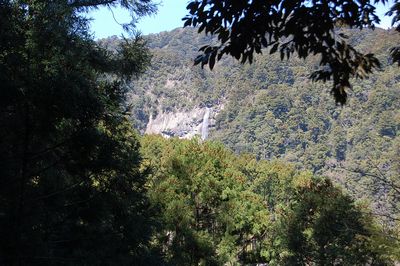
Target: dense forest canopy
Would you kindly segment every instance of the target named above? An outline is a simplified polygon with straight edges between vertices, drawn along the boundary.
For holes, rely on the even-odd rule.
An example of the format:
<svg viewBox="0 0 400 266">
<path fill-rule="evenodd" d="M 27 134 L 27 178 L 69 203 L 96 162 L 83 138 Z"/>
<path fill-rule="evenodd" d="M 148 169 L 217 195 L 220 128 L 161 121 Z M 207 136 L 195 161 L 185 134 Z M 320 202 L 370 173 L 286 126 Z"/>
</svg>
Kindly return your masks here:
<svg viewBox="0 0 400 266">
<path fill-rule="evenodd" d="M 315 57 L 309 57 L 305 63 L 300 55 L 282 63 L 276 54 L 271 57 L 255 56 L 253 65 L 239 65 L 229 58 L 221 58 L 212 72 L 191 65 L 200 43 L 206 45 L 216 40 L 211 37 L 197 34 L 197 29 L 180 29 L 143 38 L 135 34 L 127 38 L 110 38 L 94 42 L 86 13 L 101 6 L 124 8 L 130 12 L 133 21 L 124 27 L 134 33 L 136 18 L 156 11 L 151 0 L 82 0 L 60 1 L 30 0 L 0 0 L 0 126 L 0 265 L 246 265 L 264 263 L 271 265 L 393 265 L 400 260 L 398 216 L 399 180 L 399 109 L 397 69 L 389 64 L 387 51 L 398 42 L 398 34 L 382 30 L 359 32 L 344 29 L 352 46 L 364 51 L 371 42 L 379 43 L 372 51 L 384 68 L 373 77 L 354 87 L 353 96 L 345 108 L 339 109 L 326 95 L 327 86 L 311 84 L 306 77 L 319 63 Z M 153 135 L 140 136 L 136 130 L 143 132 L 152 117 L 195 108 L 218 110 L 210 135 L 212 140 L 165 138 Z"/>
<path fill-rule="evenodd" d="M 164 244 L 165 260 L 173 265 L 249 265 L 257 263 L 268 263 L 268 265 L 344 265 L 390 265 L 392 260 L 396 258 L 397 242 L 384 234 L 396 235 L 394 231 L 386 232 L 374 221 L 365 204 L 356 204 L 328 179 L 314 176 L 309 172 L 298 172 L 290 165 L 277 162 L 257 161 L 255 157 L 250 155 L 237 156 L 220 144 L 211 142 L 202 143 L 197 139 L 190 140 L 166 139 L 159 136 L 143 136 L 141 153 L 146 166 L 151 166 L 153 170 L 148 180 L 150 201 L 161 210 L 159 219 L 162 223 L 157 244 Z"/>
</svg>

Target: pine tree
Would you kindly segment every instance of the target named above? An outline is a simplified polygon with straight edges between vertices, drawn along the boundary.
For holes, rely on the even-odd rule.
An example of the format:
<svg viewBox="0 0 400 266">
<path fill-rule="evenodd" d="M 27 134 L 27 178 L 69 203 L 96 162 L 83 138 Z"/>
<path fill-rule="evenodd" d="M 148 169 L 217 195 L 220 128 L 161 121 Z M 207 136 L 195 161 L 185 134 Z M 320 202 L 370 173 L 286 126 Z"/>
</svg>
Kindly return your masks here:
<svg viewBox="0 0 400 266">
<path fill-rule="evenodd" d="M 12 0 L 0 2 L 0 81 L 1 85 L 0 112 L 0 265 L 52 265 L 56 264 L 85 265 L 110 264 L 125 265 L 145 259 L 145 245 L 151 233 L 144 187 L 144 177 L 139 170 L 138 141 L 128 122 L 124 105 L 127 80 L 142 73 L 149 61 L 149 55 L 141 37 L 124 40 L 115 52 L 109 52 L 95 43 L 89 30 L 89 22 L 85 15 L 88 11 L 101 5 L 120 6 L 129 10 L 135 16 L 151 13 L 155 8 L 149 0 L 129 1 L 77 1 Z"/>
</svg>

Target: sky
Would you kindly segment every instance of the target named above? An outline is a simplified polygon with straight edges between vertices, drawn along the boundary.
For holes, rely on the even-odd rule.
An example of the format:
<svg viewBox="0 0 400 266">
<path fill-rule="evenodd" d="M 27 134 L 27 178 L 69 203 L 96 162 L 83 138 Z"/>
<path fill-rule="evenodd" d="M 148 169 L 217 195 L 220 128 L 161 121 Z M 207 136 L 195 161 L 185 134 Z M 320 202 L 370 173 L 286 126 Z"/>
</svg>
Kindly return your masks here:
<svg viewBox="0 0 400 266">
<path fill-rule="evenodd" d="M 183 26 L 182 18 L 187 14 L 186 7 L 189 0 L 158 0 L 159 5 L 158 8 L 158 12 L 154 15 L 141 18 L 136 26 L 141 33 L 145 35 L 152 33 L 157 33 L 174 29 Z M 89 14 L 93 18 L 92 25 L 92 29 L 94 32 L 96 38 L 103 38 L 115 35 L 120 35 L 124 32 L 119 24 L 130 22 L 129 13 L 120 9 L 113 9 L 114 16 L 118 22 L 115 21 L 111 12 L 106 8 L 101 8 Z"/>
<path fill-rule="evenodd" d="M 186 7 L 189 0 L 157 0 L 161 2 L 158 8 L 158 12 L 154 15 L 147 17 L 141 18 L 137 24 L 137 28 L 142 34 L 146 35 L 152 33 L 158 33 L 164 31 L 168 31 L 183 26 L 182 18 L 187 14 Z M 92 25 L 92 30 L 96 39 L 108 37 L 114 35 L 120 36 L 123 32 L 122 28 L 120 24 L 129 22 L 130 20 L 129 14 L 120 9 L 113 9 L 115 21 L 112 14 L 107 8 L 102 8 L 92 12 L 89 16 L 93 18 Z M 377 7 L 377 14 L 382 20 L 379 26 L 383 28 L 389 28 L 391 24 L 391 19 L 387 17 L 383 17 L 393 0 L 389 0 L 389 5 L 384 6 L 380 4 Z"/>
</svg>

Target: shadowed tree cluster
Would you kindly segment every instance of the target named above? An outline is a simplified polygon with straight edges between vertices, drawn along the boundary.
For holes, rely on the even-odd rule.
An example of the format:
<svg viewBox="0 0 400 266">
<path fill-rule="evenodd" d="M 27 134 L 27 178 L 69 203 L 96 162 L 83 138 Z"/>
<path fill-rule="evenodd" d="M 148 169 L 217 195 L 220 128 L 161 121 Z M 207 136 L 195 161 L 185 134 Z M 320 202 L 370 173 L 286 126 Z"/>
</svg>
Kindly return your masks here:
<svg viewBox="0 0 400 266">
<path fill-rule="evenodd" d="M 148 1 L 64 1 L 19 0 L 15 1 L 0 1 L 0 81 L 1 85 L 0 118 L 0 265 L 53 265 L 57 264 L 84 265 L 112 264 L 125 265 L 139 262 L 147 256 L 146 245 L 151 228 L 144 187 L 145 177 L 139 170 L 138 140 L 128 121 L 124 107 L 127 80 L 143 72 L 150 59 L 148 51 L 140 37 L 122 41 L 115 52 L 106 51 L 92 40 L 86 12 L 99 6 L 118 5 L 129 10 L 138 16 L 152 12 L 155 7 Z"/>
</svg>

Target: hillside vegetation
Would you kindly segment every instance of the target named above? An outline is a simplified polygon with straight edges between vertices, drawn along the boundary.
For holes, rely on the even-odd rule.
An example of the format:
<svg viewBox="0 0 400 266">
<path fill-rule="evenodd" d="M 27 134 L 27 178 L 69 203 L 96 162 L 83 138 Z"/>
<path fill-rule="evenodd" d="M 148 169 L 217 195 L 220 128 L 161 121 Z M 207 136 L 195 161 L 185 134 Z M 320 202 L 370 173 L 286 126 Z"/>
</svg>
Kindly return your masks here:
<svg viewBox="0 0 400 266">
<path fill-rule="evenodd" d="M 230 58 L 224 58 L 218 63 L 213 71 L 194 66 L 192 59 L 196 56 L 198 47 L 213 40 L 209 37 L 200 35 L 193 29 L 187 28 L 146 36 L 147 41 L 153 55 L 151 67 L 139 81 L 132 84 L 129 103 L 133 107 L 132 118 L 135 127 L 143 133 L 151 115 L 155 117 L 160 112 L 188 111 L 196 107 L 209 106 L 219 106 L 222 110 L 216 117 L 215 127 L 211 129 L 210 138 L 219 141 L 239 154 L 250 153 L 255 155 L 257 159 L 280 159 L 294 164 L 297 169 L 307 169 L 316 174 L 327 176 L 347 189 L 355 198 L 371 200 L 377 213 L 386 215 L 397 213 L 397 207 L 400 140 L 398 134 L 400 126 L 399 96 L 400 76 L 397 66 L 390 64 L 389 51 L 399 40 L 399 36 L 395 32 L 378 29 L 374 31 L 341 30 L 349 36 L 349 42 L 361 50 L 375 53 L 382 63 L 382 69 L 372 75 L 369 79 L 354 81 L 348 103 L 343 107 L 335 105 L 335 101 L 330 94 L 330 84 L 312 83 L 309 79 L 310 72 L 316 69 L 318 60 L 314 58 L 304 61 L 294 57 L 289 60 L 281 61 L 278 56 L 270 56 L 267 50 L 262 56 L 257 56 L 253 64 L 242 65 Z M 107 39 L 102 42 L 112 47 L 114 39 Z"/>
<path fill-rule="evenodd" d="M 315 65 L 315 57 L 304 63 L 296 58 L 282 62 L 276 57 L 259 56 L 253 65 L 242 66 L 227 58 L 219 62 L 214 72 L 191 66 L 198 46 L 214 40 L 197 34 L 194 30 L 176 30 L 146 37 L 147 43 L 140 35 L 127 39 L 109 38 L 96 43 L 89 29 L 88 11 L 102 7 L 125 9 L 135 19 L 155 12 L 156 5 L 148 0 L 67 1 L 25 0 L 0 1 L 0 82 L 3 94 L 0 100 L 0 265 L 317 265 L 394 265 L 400 261 L 400 235 L 397 204 L 400 191 L 398 180 L 399 164 L 397 69 L 387 64 L 385 49 L 399 40 L 390 31 L 352 32 L 351 41 L 362 46 L 375 42 L 374 49 L 385 63 L 384 69 L 370 79 L 355 86 L 349 104 L 342 108 L 335 106 L 324 84 L 311 84 L 306 77 Z M 142 132 L 158 132 L 173 138 L 145 134 L 141 137 L 132 125 Z M 134 24 L 129 24 L 124 29 L 134 31 Z M 173 136 L 188 137 L 193 139 L 180 139 Z"/>
<path fill-rule="evenodd" d="M 247 155 L 237 156 L 220 144 L 212 142 L 201 143 L 198 139 L 187 140 L 173 139 L 166 139 L 160 136 L 149 135 L 142 138 L 141 143 L 144 169 L 150 169 L 151 173 L 148 178 L 148 195 L 153 208 L 159 210 L 159 215 L 155 217 L 159 224 L 152 243 L 154 249 L 161 249 L 167 265 L 253 265 L 259 263 L 275 265 L 390 265 L 398 259 L 399 249 L 397 238 L 399 234 L 394 230 L 388 230 L 376 223 L 370 212 L 367 204 L 357 204 L 339 188 L 334 186 L 329 179 L 315 176 L 310 172 L 296 171 L 293 166 L 284 163 L 261 160 L 257 161 L 254 156 Z"/>
</svg>

